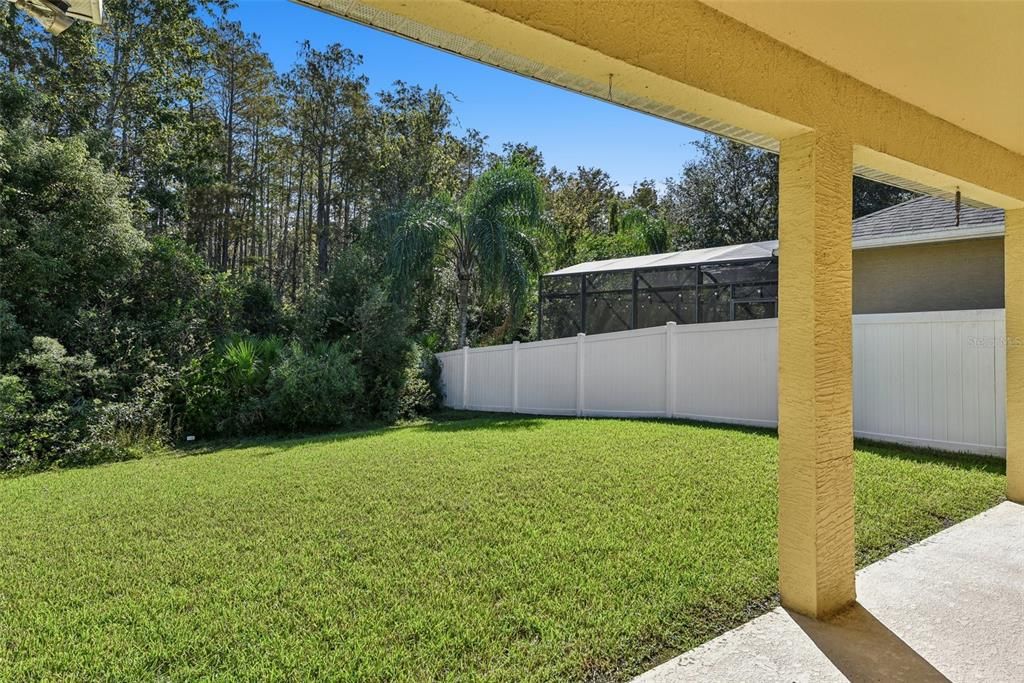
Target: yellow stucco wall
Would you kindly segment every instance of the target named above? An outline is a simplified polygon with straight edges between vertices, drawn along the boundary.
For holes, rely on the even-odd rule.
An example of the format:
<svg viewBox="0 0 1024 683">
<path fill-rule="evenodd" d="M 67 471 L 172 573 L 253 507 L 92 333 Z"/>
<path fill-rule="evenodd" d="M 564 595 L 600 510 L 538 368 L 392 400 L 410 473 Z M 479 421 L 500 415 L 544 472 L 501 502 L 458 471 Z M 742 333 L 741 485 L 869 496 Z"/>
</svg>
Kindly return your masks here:
<svg viewBox="0 0 1024 683">
<path fill-rule="evenodd" d="M 861 249 L 853 252 L 853 310 L 855 314 L 1002 308 L 1004 304 L 1003 259 L 1003 238 L 997 237 L 937 243 Z"/>
<path fill-rule="evenodd" d="M 1005 263 L 1007 408 L 1007 497 L 1011 500 L 1024 504 L 1024 209 L 1005 212 Z"/>
<path fill-rule="evenodd" d="M 989 139 L 1017 153 L 1024 155 L 1024 71 L 1007 72 L 1008 65 L 1024 65 L 1024 3 L 1015 1 L 985 2 L 965 0 L 927 3 L 926 12 L 922 2 L 891 2 L 788 0 L 700 0 L 702 2 L 817 59 L 827 65 Z M 1007 87 L 1016 80 L 1019 87 Z"/>
<path fill-rule="evenodd" d="M 779 351 L 779 522 L 780 592 L 784 606 L 811 616 L 823 617 L 842 609 L 854 600 L 854 551 L 852 422 L 852 208 L 851 169 L 852 145 L 844 135 L 813 133 L 782 141 L 780 158 Z"/>
</svg>

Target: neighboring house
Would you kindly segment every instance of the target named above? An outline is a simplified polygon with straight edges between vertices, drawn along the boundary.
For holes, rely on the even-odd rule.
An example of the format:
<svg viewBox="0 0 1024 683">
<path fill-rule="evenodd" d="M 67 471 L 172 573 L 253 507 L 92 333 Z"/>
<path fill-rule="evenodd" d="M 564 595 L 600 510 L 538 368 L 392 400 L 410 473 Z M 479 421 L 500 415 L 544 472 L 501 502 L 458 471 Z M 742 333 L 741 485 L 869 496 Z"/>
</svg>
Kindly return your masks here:
<svg viewBox="0 0 1024 683">
<path fill-rule="evenodd" d="M 589 262 L 554 271 L 541 278 L 539 338 L 546 339 L 657 326 L 673 321 L 681 324 L 776 317 L 777 313 L 777 240 L 731 246 Z M 1003 211 L 962 205 L 959 212 L 951 201 L 923 196 L 853 221 L 853 310 L 855 314 L 1003 308 Z"/>
<path fill-rule="evenodd" d="M 853 306 L 854 314 L 1004 308 L 1003 271 L 1003 240 L 1004 222 L 1002 209 L 961 207 L 958 226 L 956 209 L 952 202 L 928 196 L 923 196 L 860 218 L 853 223 Z"/>
</svg>

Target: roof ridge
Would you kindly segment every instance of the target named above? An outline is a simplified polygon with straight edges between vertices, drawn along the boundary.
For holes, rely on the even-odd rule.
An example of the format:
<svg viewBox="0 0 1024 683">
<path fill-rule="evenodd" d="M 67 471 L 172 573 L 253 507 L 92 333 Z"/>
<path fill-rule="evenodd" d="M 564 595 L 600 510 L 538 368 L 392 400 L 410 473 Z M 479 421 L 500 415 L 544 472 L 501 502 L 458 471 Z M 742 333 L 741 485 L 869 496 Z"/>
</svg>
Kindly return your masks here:
<svg viewBox="0 0 1024 683">
<path fill-rule="evenodd" d="M 908 205 L 928 199 L 934 199 L 945 202 L 946 200 L 928 195 L 922 195 L 906 201 L 886 207 L 860 217 L 853 220 L 854 223 L 878 216 L 904 207 Z"/>
</svg>

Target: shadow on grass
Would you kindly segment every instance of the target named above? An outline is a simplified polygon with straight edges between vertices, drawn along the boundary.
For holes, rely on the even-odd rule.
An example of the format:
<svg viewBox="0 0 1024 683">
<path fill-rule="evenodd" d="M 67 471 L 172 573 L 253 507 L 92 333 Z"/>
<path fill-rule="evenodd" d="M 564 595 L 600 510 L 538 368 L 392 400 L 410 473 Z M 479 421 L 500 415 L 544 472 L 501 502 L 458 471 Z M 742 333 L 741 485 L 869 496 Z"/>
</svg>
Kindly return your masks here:
<svg viewBox="0 0 1024 683">
<path fill-rule="evenodd" d="M 230 439 L 220 439 L 177 449 L 176 454 L 182 456 L 207 454 L 222 450 L 257 450 L 259 455 L 265 455 L 305 445 L 334 443 L 341 444 L 352 440 L 377 436 L 392 430 L 419 430 L 430 433 L 452 433 L 482 431 L 511 433 L 540 428 L 545 421 L 575 420 L 637 422 L 704 429 L 747 435 L 778 437 L 775 428 L 682 419 L 626 417 L 589 417 L 535 415 L 444 409 L 426 418 L 412 422 L 393 424 L 362 424 L 346 430 L 327 433 L 276 435 Z M 885 458 L 895 458 L 923 464 L 933 464 L 961 469 L 982 471 L 997 474 L 1005 474 L 1005 460 L 997 457 L 954 452 L 868 440 L 856 439 L 853 448 L 858 452 Z"/>
<path fill-rule="evenodd" d="M 539 429 L 545 421 L 570 420 L 636 422 L 688 427 L 777 438 L 777 430 L 773 428 L 658 417 L 586 417 L 519 414 L 443 409 L 427 418 L 398 424 L 362 423 L 344 430 L 322 433 L 283 434 L 230 438 L 218 438 L 160 449 L 155 455 L 174 457 L 187 457 L 212 454 L 224 450 L 240 450 L 254 457 L 261 457 L 308 445 L 335 444 L 377 436 L 393 430 L 419 430 L 430 433 L 453 433 L 479 431 L 512 432 Z M 901 459 L 923 464 L 932 464 L 998 474 L 1005 474 L 1005 459 L 858 439 L 854 443 L 855 450 L 880 457 Z M 0 477 L 9 478 L 28 475 L 46 471 L 75 469 L 114 465 L 151 457 L 145 455 L 114 462 L 65 464 L 60 467 L 35 468 L 1 473 Z"/>
<path fill-rule="evenodd" d="M 934 464 L 961 469 L 982 471 L 995 474 L 1005 474 L 1006 460 L 998 457 L 955 452 L 868 440 L 857 439 L 854 446 L 856 451 L 884 458 L 896 458 L 922 464 Z"/>
<path fill-rule="evenodd" d="M 607 416 L 591 415 L 580 417 L 573 415 L 518 414 L 465 410 L 447 410 L 427 425 L 427 429 L 442 431 L 458 431 L 462 430 L 499 428 L 510 430 L 540 427 L 542 422 L 555 421 L 601 422 L 628 422 L 704 428 L 753 435 L 777 435 L 774 428 L 738 424 L 718 423 L 680 418 Z"/>
<path fill-rule="evenodd" d="M 254 455 L 267 455 L 297 447 L 308 445 L 351 441 L 376 435 L 397 427 L 375 426 L 364 426 L 349 430 L 324 433 L 309 433 L 299 434 L 250 436 L 233 438 L 217 438 L 180 446 L 173 452 L 176 457 L 188 457 L 206 455 L 226 450 L 249 451 L 259 451 Z"/>
<path fill-rule="evenodd" d="M 311 445 L 338 444 L 381 435 L 394 430 L 417 430 L 431 432 L 454 432 L 475 430 L 504 431 L 536 428 L 540 427 L 540 420 L 530 417 L 493 413 L 454 411 L 441 411 L 427 418 L 394 424 L 376 423 L 363 423 L 345 430 L 320 433 L 286 434 L 213 439 L 180 446 L 171 453 L 179 458 L 210 454 L 225 450 L 252 451 L 251 456 L 265 456 L 298 447 Z"/>
<path fill-rule="evenodd" d="M 860 453 L 865 453 L 885 458 L 895 458 L 923 464 L 934 464 L 961 469 L 982 471 L 997 474 L 1005 474 L 1006 459 L 995 456 L 966 453 L 857 438 L 854 442 L 854 450 Z M 769 435 L 777 439 L 779 434 L 776 428 L 733 424 L 674 418 L 656 418 L 589 417 L 584 419 L 599 420 L 609 419 L 623 421 L 638 421 L 670 425 L 680 425 L 748 435 Z M 573 417 L 563 419 L 579 419 Z"/>
<path fill-rule="evenodd" d="M 435 421 L 426 425 L 426 429 L 432 431 L 460 431 L 478 429 L 500 429 L 511 430 L 540 427 L 540 420 L 573 420 L 637 422 L 689 427 L 748 435 L 772 436 L 777 439 L 778 434 L 775 428 L 674 418 L 654 417 L 637 417 L 589 416 L 582 418 L 567 416 L 528 415 L 504 413 L 446 410 L 437 417 Z M 934 464 L 961 469 L 982 471 L 997 474 L 1005 474 L 1005 459 L 993 456 L 941 450 L 858 438 L 854 440 L 854 451 L 886 458 L 895 458 L 923 464 Z"/>
<path fill-rule="evenodd" d="M 541 427 L 542 421 L 541 417 L 496 413 L 474 412 L 470 418 L 460 417 L 445 419 L 436 419 L 426 423 L 420 427 L 423 431 L 432 432 L 455 432 L 485 430 L 506 432 L 537 429 Z M 542 419 L 551 419 L 546 416 Z"/>
</svg>

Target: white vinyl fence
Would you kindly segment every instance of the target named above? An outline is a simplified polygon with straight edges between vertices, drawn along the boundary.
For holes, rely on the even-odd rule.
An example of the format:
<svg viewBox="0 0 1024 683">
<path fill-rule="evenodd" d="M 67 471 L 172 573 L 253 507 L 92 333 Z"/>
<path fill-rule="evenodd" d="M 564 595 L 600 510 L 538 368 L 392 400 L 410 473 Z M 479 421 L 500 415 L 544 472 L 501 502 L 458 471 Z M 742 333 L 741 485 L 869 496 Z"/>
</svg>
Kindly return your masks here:
<svg viewBox="0 0 1024 683">
<path fill-rule="evenodd" d="M 439 354 L 447 407 L 484 411 L 580 416 L 669 417 L 761 426 L 777 425 L 777 319 L 657 327 L 598 335 L 452 351 Z M 854 429 L 856 436 L 950 450 L 1005 455 L 1005 339 L 1003 310 L 854 315 Z"/>
</svg>

